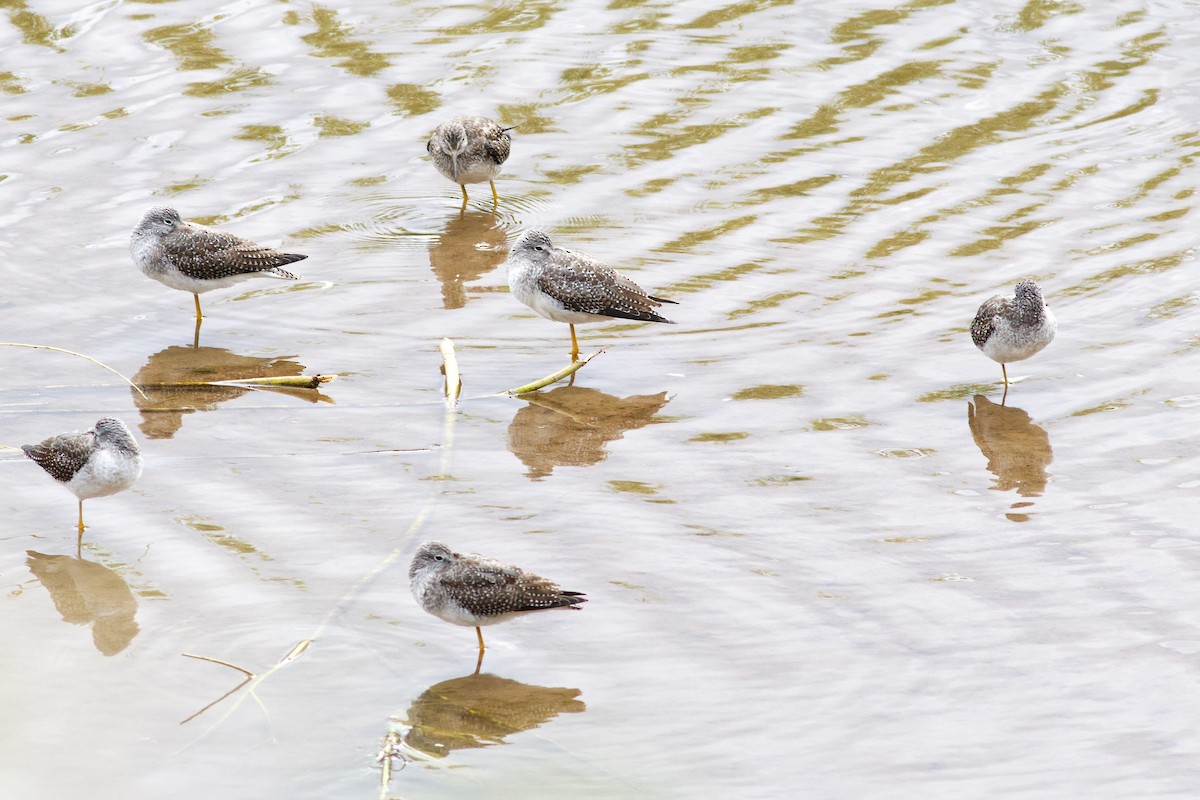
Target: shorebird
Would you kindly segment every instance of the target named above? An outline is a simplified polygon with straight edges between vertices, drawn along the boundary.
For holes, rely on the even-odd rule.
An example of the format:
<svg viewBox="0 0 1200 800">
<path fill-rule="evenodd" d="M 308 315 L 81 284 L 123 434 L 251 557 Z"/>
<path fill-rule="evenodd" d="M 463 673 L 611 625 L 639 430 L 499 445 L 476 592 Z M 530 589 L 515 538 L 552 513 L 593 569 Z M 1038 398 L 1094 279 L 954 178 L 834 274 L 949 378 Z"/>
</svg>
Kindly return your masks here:
<svg viewBox="0 0 1200 800">
<path fill-rule="evenodd" d="M 587 600 L 582 593 L 562 590 L 557 584 L 514 566 L 479 555 L 456 553 L 440 542 L 431 541 L 422 544 L 412 562 L 409 572 L 411 590 L 418 604 L 428 613 L 450 623 L 476 628 L 481 658 L 485 648 L 480 626 L 495 624 L 527 613 L 556 608 L 577 608 Z"/>
<path fill-rule="evenodd" d="M 555 321 L 570 324 L 573 362 L 578 359 L 579 351 L 575 325 L 609 320 L 613 318 L 674 324 L 654 310 L 663 304 L 676 302 L 650 295 L 630 279 L 586 255 L 554 246 L 547 234 L 529 229 L 513 246 L 508 257 L 508 282 L 513 296 L 542 316 Z"/>
<path fill-rule="evenodd" d="M 1007 363 L 1027 359 L 1045 348 L 1054 338 L 1057 328 L 1056 318 L 1045 303 L 1040 288 L 1033 280 L 1026 279 L 1017 284 L 1013 298 L 997 295 L 985 301 L 980 307 L 971 325 L 972 342 L 986 355 L 1001 364 L 1006 393 L 1009 385 L 1006 368 Z"/>
<path fill-rule="evenodd" d="M 462 191 L 464 209 L 468 199 L 466 184 L 488 182 L 491 186 L 494 202 L 499 202 L 494 180 L 510 153 L 511 137 L 507 132 L 513 128 L 505 128 L 495 121 L 480 116 L 459 116 L 437 126 L 427 144 L 427 150 L 436 168 L 443 176 L 459 185 Z"/>
<path fill-rule="evenodd" d="M 24 453 L 77 497 L 79 509 L 78 529 L 80 544 L 85 527 L 83 519 L 83 500 L 92 498 L 111 495 L 130 488 L 141 475 L 143 464 L 138 446 L 131 433 L 122 421 L 112 418 L 103 418 L 97 421 L 93 430 L 64 433 L 51 437 L 36 445 L 22 446 Z"/>
<path fill-rule="evenodd" d="M 197 320 L 203 318 L 198 294 L 215 289 L 228 287 L 248 278 L 262 276 L 296 281 L 299 276 L 280 268 L 284 265 L 305 259 L 307 255 L 284 253 L 235 235 L 218 231 L 199 224 L 183 221 L 175 209 L 159 206 L 149 209 L 132 233 L 130 247 L 132 258 L 144 274 L 172 288 L 193 293 Z"/>
</svg>

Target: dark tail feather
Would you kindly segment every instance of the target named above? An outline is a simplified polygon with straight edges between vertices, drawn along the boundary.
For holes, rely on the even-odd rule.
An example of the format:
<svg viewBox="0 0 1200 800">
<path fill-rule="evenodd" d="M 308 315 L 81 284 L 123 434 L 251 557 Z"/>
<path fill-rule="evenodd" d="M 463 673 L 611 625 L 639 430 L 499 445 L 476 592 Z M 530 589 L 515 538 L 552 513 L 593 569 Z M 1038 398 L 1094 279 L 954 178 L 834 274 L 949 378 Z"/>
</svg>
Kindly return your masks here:
<svg viewBox="0 0 1200 800">
<path fill-rule="evenodd" d="M 564 606 L 572 608 L 578 608 L 578 604 L 589 602 L 582 592 L 564 591 L 561 594 L 563 595 L 562 600 Z"/>
<path fill-rule="evenodd" d="M 626 319 L 634 321 L 657 322 L 662 323 L 675 324 L 670 320 L 651 310 L 646 310 L 630 311 L 622 309 L 614 309 L 610 308 L 597 312 L 606 316 L 619 319 Z"/>
</svg>

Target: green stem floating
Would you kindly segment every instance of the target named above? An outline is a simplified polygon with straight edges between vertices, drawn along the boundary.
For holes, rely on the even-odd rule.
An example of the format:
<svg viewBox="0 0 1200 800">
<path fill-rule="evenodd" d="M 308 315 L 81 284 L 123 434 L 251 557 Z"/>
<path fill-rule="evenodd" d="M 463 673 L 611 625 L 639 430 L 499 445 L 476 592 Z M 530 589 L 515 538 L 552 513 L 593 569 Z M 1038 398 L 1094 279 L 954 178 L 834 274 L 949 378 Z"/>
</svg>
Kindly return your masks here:
<svg viewBox="0 0 1200 800">
<path fill-rule="evenodd" d="M 337 376 L 331 375 L 298 375 L 296 376 L 284 376 L 197 382 L 197 385 L 236 386 L 250 386 L 298 388 L 305 389 L 318 389 L 321 384 L 331 382 Z M 170 384 L 174 385 L 187 385 L 185 384 Z"/>
<path fill-rule="evenodd" d="M 517 395 L 535 391 L 557 382 L 573 374 L 599 355 L 606 351 L 602 348 L 579 361 L 575 361 L 566 367 L 537 381 L 509 390 L 502 394 Z"/>
</svg>

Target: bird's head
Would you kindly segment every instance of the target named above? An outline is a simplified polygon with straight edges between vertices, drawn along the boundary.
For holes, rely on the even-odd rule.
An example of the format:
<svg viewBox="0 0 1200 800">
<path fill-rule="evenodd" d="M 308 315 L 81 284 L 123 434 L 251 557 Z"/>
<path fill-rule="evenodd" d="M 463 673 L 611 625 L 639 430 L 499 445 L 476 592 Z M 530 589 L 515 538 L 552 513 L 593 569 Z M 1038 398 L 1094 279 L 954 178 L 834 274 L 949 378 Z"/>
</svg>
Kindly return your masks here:
<svg viewBox="0 0 1200 800">
<path fill-rule="evenodd" d="M 512 248 L 512 254 L 521 256 L 531 261 L 539 263 L 549 258 L 554 249 L 551 239 L 546 233 L 536 230 L 529 230 L 519 238 Z"/>
<path fill-rule="evenodd" d="M 451 121 L 440 127 L 431 141 L 431 148 L 435 147 L 450 158 L 453 178 L 457 183 L 459 176 L 458 157 L 464 153 L 467 148 L 468 140 L 466 128 L 461 122 Z"/>
<path fill-rule="evenodd" d="M 145 236 L 149 235 L 164 236 L 175 230 L 182 222 L 181 217 L 175 209 L 164 206 L 156 206 L 146 212 L 134 231 L 134 236 Z"/>
<path fill-rule="evenodd" d="M 137 453 L 138 449 L 136 442 L 126 425 L 120 420 L 113 418 L 102 418 L 94 425 L 94 434 L 98 443 L 115 445 L 121 449 Z"/>
<path fill-rule="evenodd" d="M 440 542 L 430 541 L 421 545 L 416 554 L 410 567 L 409 576 L 413 578 L 420 573 L 432 570 L 440 571 L 448 567 L 457 560 L 458 554 Z"/>
<path fill-rule="evenodd" d="M 1040 289 L 1036 282 L 1031 279 L 1024 279 L 1017 284 L 1015 291 L 1015 296 L 1018 303 L 1025 302 L 1031 302 L 1039 304 L 1042 302 L 1042 294 Z"/>
</svg>

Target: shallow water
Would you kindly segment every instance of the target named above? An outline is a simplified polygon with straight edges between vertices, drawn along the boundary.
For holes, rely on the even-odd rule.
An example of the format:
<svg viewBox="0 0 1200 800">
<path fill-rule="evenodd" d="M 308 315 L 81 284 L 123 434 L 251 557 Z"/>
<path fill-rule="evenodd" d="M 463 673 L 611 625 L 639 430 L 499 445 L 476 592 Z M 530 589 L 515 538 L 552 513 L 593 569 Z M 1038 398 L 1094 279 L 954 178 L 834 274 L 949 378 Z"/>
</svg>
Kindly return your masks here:
<svg viewBox="0 0 1200 800">
<path fill-rule="evenodd" d="M 89 531 L 75 556 L 75 500 L 15 451 L 0 451 L 1 700 L 0 793 L 6 798 L 176 796 L 269 797 L 1193 797 L 1200 790 L 1196 517 L 1200 489 L 1188 420 L 1197 414 L 1194 255 L 1200 21 L 1189 3 L 529 3 L 500 5 L 224 3 L 195 18 L 195 4 L 28 1 L 0 13 L 2 339 L 80 350 L 145 384 L 146 398 L 95 365 L 57 353 L 1 347 L 0 444 L 17 446 L 115 414 L 135 428 L 147 465 L 134 490 L 86 503 Z M 580 328 L 584 352 L 607 349 L 566 385 L 520 399 L 492 395 L 564 366 L 569 334 L 506 297 L 505 242 L 535 225 L 675 301 L 672 326 L 620 323 Z M 488 653 L 476 678 L 474 633 L 422 614 L 407 591 L 407 562 L 422 539 L 519 563 L 591 598 L 581 612 L 538 615 L 487 630 Z M 128 258 L 128 234 L 147 207 L 165 202 L 189 218 L 307 255 L 296 284 L 264 281 L 209 293 L 197 336 L 190 298 L 142 277 Z M 1039 279 L 1061 327 L 1049 349 L 1008 369 L 1014 381 L 1003 406 L 999 367 L 974 349 L 966 330 L 980 302 L 1028 275 Z M 517 128 L 494 208 L 486 186 L 472 186 L 469 207 L 428 162 L 423 143 L 437 122 L 458 113 L 488 113 Z M 163 384 L 302 374 L 338 374 L 318 392 Z M 439 341 L 456 342 L 465 400 L 445 411 Z M 389 733 L 400 743 L 388 788 L 374 759 Z"/>
</svg>

